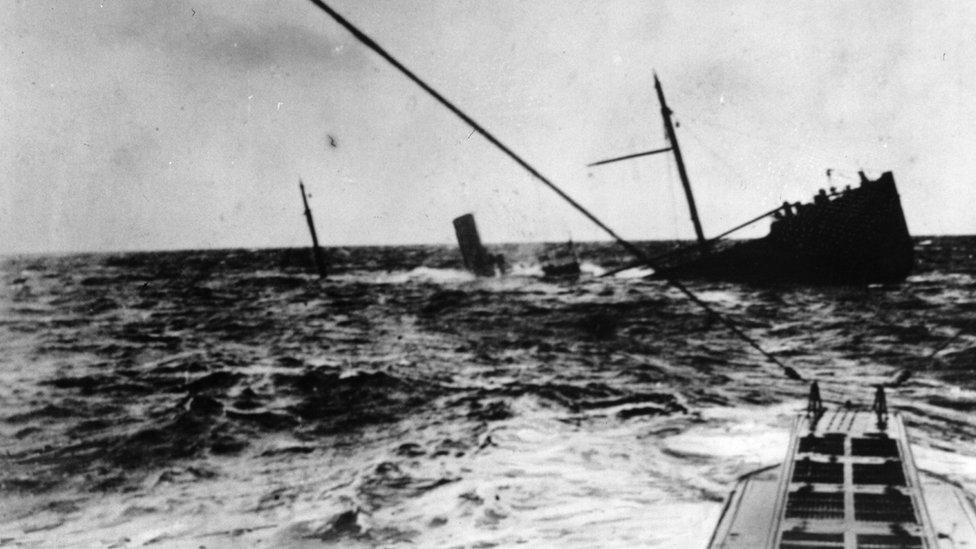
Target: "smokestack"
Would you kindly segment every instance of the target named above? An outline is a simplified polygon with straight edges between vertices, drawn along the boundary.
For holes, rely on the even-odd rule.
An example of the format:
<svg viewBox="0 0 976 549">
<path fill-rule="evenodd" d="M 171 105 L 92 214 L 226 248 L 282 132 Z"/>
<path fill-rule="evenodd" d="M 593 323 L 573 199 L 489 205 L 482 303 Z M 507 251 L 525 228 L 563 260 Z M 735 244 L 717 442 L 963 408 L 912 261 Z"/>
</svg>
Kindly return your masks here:
<svg viewBox="0 0 976 549">
<path fill-rule="evenodd" d="M 453 222 L 465 268 L 478 276 L 494 276 L 495 270 L 493 262 L 481 242 L 473 215 L 469 213 L 456 218 Z"/>
</svg>

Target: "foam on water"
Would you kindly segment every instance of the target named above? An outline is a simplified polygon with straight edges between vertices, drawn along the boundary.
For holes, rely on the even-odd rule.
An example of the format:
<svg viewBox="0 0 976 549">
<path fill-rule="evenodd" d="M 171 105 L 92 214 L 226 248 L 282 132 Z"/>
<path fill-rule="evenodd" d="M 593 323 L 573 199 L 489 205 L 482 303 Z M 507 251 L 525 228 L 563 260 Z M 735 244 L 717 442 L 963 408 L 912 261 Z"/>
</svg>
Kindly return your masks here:
<svg viewBox="0 0 976 549">
<path fill-rule="evenodd" d="M 530 263 L 520 262 L 514 264 L 509 267 L 509 273 L 512 275 L 522 277 L 536 277 L 540 278 L 544 275 L 541 264 L 535 263 Z"/>
<path fill-rule="evenodd" d="M 606 269 L 594 263 L 587 261 L 581 261 L 580 264 L 580 270 L 581 272 L 594 277 L 598 277 L 603 275 L 606 271 Z"/>
<path fill-rule="evenodd" d="M 304 270 L 308 250 L 192 252 L 8 258 L 0 264 L 0 514 L 0 542 L 22 546 L 127 547 L 449 547 L 502 546 L 553 547 L 699 547 L 707 541 L 725 496 L 740 474 L 782 460 L 792 413 L 802 408 L 807 386 L 785 380 L 758 355 L 662 282 L 596 275 L 628 261 L 609 245 L 577 244 L 585 274 L 577 281 L 543 281 L 532 267 L 540 249 L 521 245 L 501 249 L 517 268 L 511 276 L 478 279 L 463 271 L 453 248 L 417 247 L 331 250 L 332 275 L 323 281 Z M 694 282 L 689 286 L 809 379 L 821 379 L 824 398 L 832 403 L 871 400 L 871 387 L 904 367 L 915 372 L 907 384 L 889 394 L 889 405 L 903 413 L 919 464 L 976 489 L 976 386 L 971 375 L 976 338 L 957 331 L 971 326 L 976 298 L 969 240 L 930 239 L 918 273 L 901 286 L 869 288 L 754 288 Z"/>
<path fill-rule="evenodd" d="M 654 275 L 654 270 L 650 268 L 634 267 L 636 268 L 627 269 L 619 272 L 614 275 L 615 278 L 626 279 L 639 279 Z"/>
<path fill-rule="evenodd" d="M 343 280 L 351 282 L 358 282 L 362 281 L 375 284 L 403 284 L 413 281 L 423 281 L 437 283 L 447 283 L 468 282 L 478 278 L 468 271 L 457 269 L 441 269 L 420 266 L 408 271 L 392 271 L 379 273 L 371 272 L 363 272 L 333 275 L 334 280 Z"/>
</svg>

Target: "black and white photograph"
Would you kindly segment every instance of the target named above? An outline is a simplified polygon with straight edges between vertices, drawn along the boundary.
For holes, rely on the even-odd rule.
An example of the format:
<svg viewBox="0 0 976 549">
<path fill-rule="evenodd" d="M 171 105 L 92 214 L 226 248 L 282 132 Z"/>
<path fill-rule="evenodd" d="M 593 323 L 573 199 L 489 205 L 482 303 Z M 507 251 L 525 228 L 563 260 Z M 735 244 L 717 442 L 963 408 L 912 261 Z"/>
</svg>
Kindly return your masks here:
<svg viewBox="0 0 976 549">
<path fill-rule="evenodd" d="M 976 549 L 976 3 L 891 1 L 473 0 L 6 0 L 0 32 L 0 548 L 349 548 Z"/>
</svg>

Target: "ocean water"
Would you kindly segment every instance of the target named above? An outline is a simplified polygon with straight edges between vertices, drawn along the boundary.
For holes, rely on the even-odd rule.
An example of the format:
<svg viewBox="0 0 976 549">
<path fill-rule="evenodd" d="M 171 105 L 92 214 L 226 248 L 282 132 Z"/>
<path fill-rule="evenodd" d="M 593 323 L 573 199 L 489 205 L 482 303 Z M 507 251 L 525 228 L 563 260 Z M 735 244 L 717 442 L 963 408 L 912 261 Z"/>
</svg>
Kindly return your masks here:
<svg viewBox="0 0 976 549">
<path fill-rule="evenodd" d="M 585 273 L 577 283 L 541 281 L 535 258 L 546 245 L 498 246 L 514 266 L 510 276 L 478 280 L 463 271 L 453 247 L 330 248 L 333 274 L 323 281 L 307 273 L 308 250 L 247 250 L 6 257 L 0 265 L 0 547 L 702 547 L 737 476 L 782 459 L 792 415 L 804 406 L 807 385 L 785 379 L 756 353 L 667 285 L 627 272 L 606 279 L 595 276 L 628 260 L 610 243 L 579 245 Z M 826 401 L 870 404 L 872 385 L 907 367 L 914 376 L 889 396 L 889 405 L 903 412 L 919 464 L 976 491 L 976 237 L 917 238 L 918 270 L 902 285 L 843 288 L 757 287 L 693 282 L 690 288 L 806 377 L 819 379 Z M 645 243 L 654 253 L 675 243 Z"/>
</svg>

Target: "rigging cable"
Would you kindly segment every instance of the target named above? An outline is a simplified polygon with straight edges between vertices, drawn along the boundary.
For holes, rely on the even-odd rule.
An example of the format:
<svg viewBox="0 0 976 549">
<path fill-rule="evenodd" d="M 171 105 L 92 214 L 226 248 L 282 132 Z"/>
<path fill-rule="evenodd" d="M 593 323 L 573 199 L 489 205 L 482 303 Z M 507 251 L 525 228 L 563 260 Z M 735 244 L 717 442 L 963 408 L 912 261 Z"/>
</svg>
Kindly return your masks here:
<svg viewBox="0 0 976 549">
<path fill-rule="evenodd" d="M 485 139 L 514 161 L 536 179 L 545 185 L 600 228 L 620 245 L 640 260 L 653 267 L 650 257 L 636 246 L 623 238 L 561 189 L 456 106 L 427 84 L 388 53 L 382 47 L 321 0 L 309 0 L 315 5 L 325 12 L 361 42 L 380 56 L 468 125 Z M 718 312 L 692 292 L 683 284 L 671 278 L 663 279 L 720 322 L 733 333 L 752 347 L 768 360 L 779 367 L 786 376 L 795 380 L 804 380 L 797 372 L 760 346 L 758 342 L 748 335 L 728 318 Z"/>
</svg>

